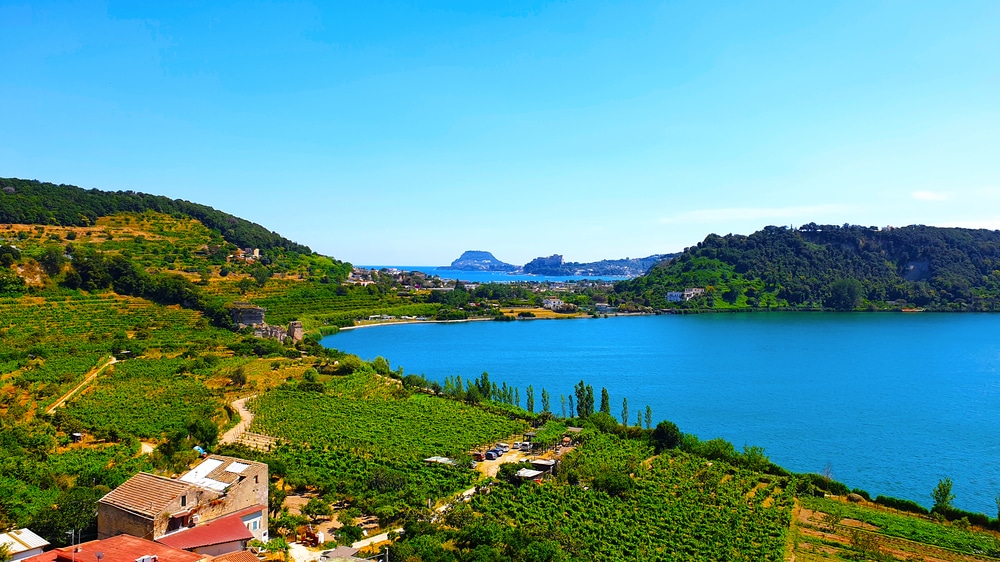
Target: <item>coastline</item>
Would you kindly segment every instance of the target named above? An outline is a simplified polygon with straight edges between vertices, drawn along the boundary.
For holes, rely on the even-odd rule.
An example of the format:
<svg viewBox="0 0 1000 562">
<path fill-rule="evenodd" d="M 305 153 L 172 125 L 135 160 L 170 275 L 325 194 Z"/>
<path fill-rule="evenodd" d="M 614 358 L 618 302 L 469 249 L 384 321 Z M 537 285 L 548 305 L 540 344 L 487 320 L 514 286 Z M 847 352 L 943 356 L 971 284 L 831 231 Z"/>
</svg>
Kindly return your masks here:
<svg viewBox="0 0 1000 562">
<path fill-rule="evenodd" d="M 473 318 L 452 320 L 397 320 L 381 322 L 375 322 L 367 324 L 361 324 L 339 328 L 338 331 L 347 331 L 356 329 L 398 325 L 419 324 L 452 323 L 463 323 L 487 321 L 495 321 L 494 317 L 477 317 Z M 510 321 L 518 322 L 521 321 L 556 320 L 587 319 L 595 318 L 588 314 L 579 314 L 557 317 L 536 317 L 516 318 Z M 657 315 L 654 313 L 616 313 L 614 314 L 603 315 L 599 318 L 610 317 L 621 317 Z"/>
</svg>

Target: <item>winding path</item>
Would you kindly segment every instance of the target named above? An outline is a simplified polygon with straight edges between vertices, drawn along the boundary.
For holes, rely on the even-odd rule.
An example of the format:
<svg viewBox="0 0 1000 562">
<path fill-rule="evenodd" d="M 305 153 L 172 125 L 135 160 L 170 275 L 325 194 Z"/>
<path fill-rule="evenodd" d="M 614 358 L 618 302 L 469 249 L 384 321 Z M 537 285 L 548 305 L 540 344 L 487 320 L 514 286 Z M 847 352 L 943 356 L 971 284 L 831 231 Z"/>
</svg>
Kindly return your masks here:
<svg viewBox="0 0 1000 562">
<path fill-rule="evenodd" d="M 238 424 L 226 432 L 220 440 L 220 444 L 232 444 L 238 442 L 249 427 L 253 419 L 253 413 L 248 410 L 245 405 L 245 401 L 256 396 L 254 395 L 232 401 L 231 406 L 239 413 L 241 420 Z"/>
<path fill-rule="evenodd" d="M 83 381 L 61 397 L 46 410 L 46 414 L 52 414 L 58 408 L 64 406 L 68 400 L 85 386 L 92 382 L 95 378 L 111 365 L 117 362 L 116 358 L 111 356 L 108 360 L 88 372 Z"/>
</svg>

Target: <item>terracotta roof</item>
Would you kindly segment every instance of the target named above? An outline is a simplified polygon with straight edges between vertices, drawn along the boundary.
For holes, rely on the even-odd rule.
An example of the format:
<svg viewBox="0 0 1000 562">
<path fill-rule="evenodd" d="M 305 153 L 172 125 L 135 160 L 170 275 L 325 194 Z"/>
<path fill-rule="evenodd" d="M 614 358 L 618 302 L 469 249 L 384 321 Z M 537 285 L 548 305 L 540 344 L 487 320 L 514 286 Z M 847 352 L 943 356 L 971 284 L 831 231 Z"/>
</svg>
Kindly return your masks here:
<svg viewBox="0 0 1000 562">
<path fill-rule="evenodd" d="M 243 540 L 252 540 L 254 537 L 241 520 L 242 516 L 251 513 L 260 512 L 266 508 L 260 506 L 256 506 L 198 525 L 194 527 L 158 538 L 158 542 L 177 548 L 185 550 Z"/>
<path fill-rule="evenodd" d="M 248 551 L 238 551 L 214 557 L 211 562 L 260 562 L 260 559 Z"/>
<path fill-rule="evenodd" d="M 83 543 L 77 546 L 78 550 L 75 554 L 75 560 L 82 561 L 95 561 L 97 552 L 104 553 L 101 562 L 134 562 L 138 559 L 145 556 L 157 556 L 157 562 L 199 562 L 206 559 L 205 555 L 189 552 L 147 540 L 123 534 L 111 538 Z M 66 547 L 48 551 L 41 554 L 23 559 L 22 562 L 69 562 L 74 559 L 73 547 Z"/>
<path fill-rule="evenodd" d="M 183 494 L 197 487 L 189 483 L 162 477 L 146 473 L 138 473 L 120 486 L 103 497 L 100 502 L 118 507 L 151 518 L 161 513 L 172 500 Z"/>
</svg>

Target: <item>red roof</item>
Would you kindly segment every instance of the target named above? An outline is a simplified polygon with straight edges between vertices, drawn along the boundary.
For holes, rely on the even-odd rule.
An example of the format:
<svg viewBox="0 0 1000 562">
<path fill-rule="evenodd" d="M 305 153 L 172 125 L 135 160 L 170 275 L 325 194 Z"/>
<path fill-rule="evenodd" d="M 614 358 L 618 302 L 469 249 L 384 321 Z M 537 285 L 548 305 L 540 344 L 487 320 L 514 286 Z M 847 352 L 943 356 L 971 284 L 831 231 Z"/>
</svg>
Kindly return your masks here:
<svg viewBox="0 0 1000 562">
<path fill-rule="evenodd" d="M 138 559 L 145 556 L 156 556 L 159 562 L 198 562 L 206 559 L 204 555 L 177 549 L 173 547 L 144 539 L 123 534 L 108 539 L 91 541 L 77 545 L 78 550 L 74 555 L 72 547 L 57 548 L 25 559 L 21 562 L 69 562 L 74 559 L 85 562 L 97 560 L 96 556 L 98 552 L 103 553 L 102 562 L 134 562 Z"/>
<path fill-rule="evenodd" d="M 237 551 L 215 557 L 211 562 L 260 562 L 260 559 L 248 551 Z"/>
<path fill-rule="evenodd" d="M 255 537 L 246 527 L 241 518 L 252 513 L 258 513 L 267 509 L 262 506 L 255 506 L 196 526 L 192 528 L 167 535 L 160 538 L 156 541 L 176 548 L 187 550 L 213 545 L 244 540 L 250 540 Z"/>
</svg>

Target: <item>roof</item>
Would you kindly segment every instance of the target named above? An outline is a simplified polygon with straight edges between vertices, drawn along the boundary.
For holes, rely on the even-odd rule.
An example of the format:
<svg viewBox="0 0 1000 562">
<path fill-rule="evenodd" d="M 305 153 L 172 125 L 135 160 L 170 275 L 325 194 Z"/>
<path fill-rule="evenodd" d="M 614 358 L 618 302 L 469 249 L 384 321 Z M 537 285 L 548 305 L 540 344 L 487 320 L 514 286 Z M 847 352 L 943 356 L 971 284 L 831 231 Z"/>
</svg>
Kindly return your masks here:
<svg viewBox="0 0 1000 562">
<path fill-rule="evenodd" d="M 255 537 L 247 528 L 241 518 L 248 514 L 262 511 L 267 508 L 261 506 L 255 506 L 199 525 L 158 538 L 157 542 L 180 549 L 186 550 L 243 540 L 251 540 Z"/>
<path fill-rule="evenodd" d="M 556 460 L 546 459 L 536 459 L 529 462 L 534 466 L 545 466 L 552 467 L 556 464 Z"/>
<path fill-rule="evenodd" d="M 30 562 L 69 562 L 74 559 L 92 561 L 97 559 L 96 553 L 103 553 L 102 562 L 132 562 L 144 556 L 155 556 L 163 562 L 199 562 L 205 560 L 205 555 L 184 551 L 151 541 L 123 534 L 111 538 L 81 543 L 74 557 L 73 548 L 69 547 L 54 549 L 22 560 Z"/>
<path fill-rule="evenodd" d="M 515 475 L 521 478 L 533 479 L 544 474 L 544 472 L 525 468 L 521 468 Z"/>
<path fill-rule="evenodd" d="M 110 505 L 152 518 L 163 512 L 169 503 L 179 496 L 188 493 L 194 486 L 189 483 L 145 473 L 138 473 L 120 486 L 104 496 L 99 502 Z"/>
<path fill-rule="evenodd" d="M 26 528 L 14 530 L 4 533 L 0 533 L 0 544 L 6 544 L 11 555 L 17 554 L 37 548 L 48 546 L 51 543 Z"/>
<path fill-rule="evenodd" d="M 323 552 L 319 560 L 350 559 L 361 550 L 360 549 L 346 546 L 339 546 L 332 550 L 328 550 Z"/>
<path fill-rule="evenodd" d="M 262 467 L 262 463 L 218 455 L 211 455 L 191 470 L 180 477 L 179 480 L 221 492 L 225 490 L 234 483 L 251 467 Z"/>
<path fill-rule="evenodd" d="M 234 552 L 218 556 L 212 559 L 212 562 L 261 562 L 258 557 L 247 551 L 237 551 Z"/>
</svg>

